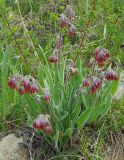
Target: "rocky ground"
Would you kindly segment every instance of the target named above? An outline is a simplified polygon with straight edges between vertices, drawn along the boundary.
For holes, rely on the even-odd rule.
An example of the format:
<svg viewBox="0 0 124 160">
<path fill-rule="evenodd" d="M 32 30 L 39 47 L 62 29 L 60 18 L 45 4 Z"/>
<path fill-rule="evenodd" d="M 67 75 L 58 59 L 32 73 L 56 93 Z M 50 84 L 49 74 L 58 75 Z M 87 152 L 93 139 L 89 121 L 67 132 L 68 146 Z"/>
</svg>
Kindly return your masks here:
<svg viewBox="0 0 124 160">
<path fill-rule="evenodd" d="M 22 137 L 16 137 L 15 134 L 11 133 L 13 134 L 10 134 L 2 138 L 0 142 L 0 160 L 28 160 L 28 152 L 26 148 L 19 146 L 19 143 L 20 145 L 23 141 Z"/>
</svg>

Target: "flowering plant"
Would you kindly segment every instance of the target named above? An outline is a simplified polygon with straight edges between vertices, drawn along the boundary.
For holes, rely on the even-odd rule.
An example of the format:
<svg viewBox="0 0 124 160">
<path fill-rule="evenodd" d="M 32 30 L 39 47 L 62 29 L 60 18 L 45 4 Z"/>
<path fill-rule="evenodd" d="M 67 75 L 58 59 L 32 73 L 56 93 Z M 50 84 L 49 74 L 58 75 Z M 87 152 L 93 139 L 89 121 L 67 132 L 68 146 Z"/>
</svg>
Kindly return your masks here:
<svg viewBox="0 0 124 160">
<path fill-rule="evenodd" d="M 90 68 L 84 70 L 82 60 L 79 58 L 73 59 L 69 59 L 64 57 L 61 51 L 62 45 L 62 32 L 57 37 L 56 47 L 53 54 L 52 54 L 47 58 L 44 52 L 42 52 L 46 64 L 41 64 L 39 68 L 38 81 L 31 76 L 23 76 L 17 75 L 12 77 L 8 80 L 8 84 L 11 89 L 16 89 L 20 94 L 24 94 L 24 98 L 25 98 L 29 105 L 29 109 L 27 112 L 29 118 L 32 125 L 38 132 L 43 134 L 48 139 L 55 142 L 55 147 L 58 149 L 64 148 L 67 144 L 73 133 L 77 129 L 81 128 L 84 124 L 94 122 L 100 117 L 106 114 L 109 109 L 111 108 L 112 98 L 117 89 L 119 76 L 114 70 L 110 61 L 110 52 L 106 49 L 100 46 L 96 48 L 92 55 L 91 61 L 86 65 Z M 70 7 L 68 7 L 65 12 L 65 15 L 62 15 L 59 22 L 60 28 L 68 31 L 68 36 L 74 38 L 77 34 L 76 28 L 73 24 L 74 13 Z"/>
</svg>

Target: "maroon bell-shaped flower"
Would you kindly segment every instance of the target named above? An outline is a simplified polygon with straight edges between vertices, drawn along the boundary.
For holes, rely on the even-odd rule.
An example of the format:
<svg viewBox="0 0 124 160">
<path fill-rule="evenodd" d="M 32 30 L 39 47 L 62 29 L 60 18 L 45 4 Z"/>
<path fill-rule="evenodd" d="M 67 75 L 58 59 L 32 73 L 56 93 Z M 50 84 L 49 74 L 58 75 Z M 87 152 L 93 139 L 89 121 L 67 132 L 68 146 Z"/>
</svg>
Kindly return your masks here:
<svg viewBox="0 0 124 160">
<path fill-rule="evenodd" d="M 70 23 L 66 16 L 62 14 L 60 18 L 59 23 L 61 28 L 66 27 L 67 27 L 71 24 Z"/>
<path fill-rule="evenodd" d="M 93 54 L 99 66 L 103 66 L 106 60 L 109 58 L 110 54 L 108 50 L 104 48 L 100 47 L 97 47 L 95 51 L 94 50 Z"/>
<path fill-rule="evenodd" d="M 48 60 L 51 64 L 52 63 L 56 64 L 58 61 L 58 57 L 56 55 L 52 55 L 50 56 L 49 56 Z"/>
<path fill-rule="evenodd" d="M 50 123 L 47 117 L 43 115 L 41 116 L 38 117 L 38 119 L 37 117 L 33 123 L 33 128 L 38 129 L 36 130 L 41 130 L 46 127 L 50 125 Z"/>
<path fill-rule="evenodd" d="M 16 75 L 12 77 L 8 80 L 8 86 L 12 89 L 16 89 L 17 88 L 20 81 L 21 81 L 22 77 L 21 75 Z"/>
<path fill-rule="evenodd" d="M 34 83 L 32 84 L 31 84 L 29 92 L 31 94 L 38 93 L 39 91 L 39 87 Z"/>
<path fill-rule="evenodd" d="M 105 74 L 105 78 L 108 80 L 118 80 L 119 78 L 115 71 L 112 69 L 108 69 Z"/>
<path fill-rule="evenodd" d="M 100 79 L 94 77 L 94 78 L 91 85 L 89 92 L 89 94 L 93 94 L 100 88 L 102 83 Z"/>
<path fill-rule="evenodd" d="M 69 28 L 69 29 L 68 33 L 70 37 L 72 37 L 76 36 L 77 32 L 76 34 L 76 27 L 73 25 L 72 24 Z"/>
<path fill-rule="evenodd" d="M 90 85 L 90 81 L 89 83 L 88 79 L 84 79 L 83 81 L 83 85 L 82 83 L 83 87 L 91 86 Z"/>
</svg>

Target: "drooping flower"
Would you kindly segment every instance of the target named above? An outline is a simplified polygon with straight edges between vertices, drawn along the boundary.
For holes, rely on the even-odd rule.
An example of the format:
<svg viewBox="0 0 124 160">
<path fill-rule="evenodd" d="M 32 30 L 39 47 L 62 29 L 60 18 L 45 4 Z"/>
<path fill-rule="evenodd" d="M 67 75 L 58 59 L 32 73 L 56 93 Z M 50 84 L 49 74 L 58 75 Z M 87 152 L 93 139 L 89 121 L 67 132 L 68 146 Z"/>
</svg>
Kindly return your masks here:
<svg viewBox="0 0 124 160">
<path fill-rule="evenodd" d="M 34 121 L 33 124 L 33 128 L 35 128 L 37 130 L 42 130 L 45 134 L 49 135 L 52 134 L 53 130 L 53 128 L 51 124 L 49 118 L 51 118 L 47 115 L 42 115 L 38 116 Z"/>
<path fill-rule="evenodd" d="M 100 47 L 97 47 L 95 51 L 93 53 L 94 56 L 96 61 L 97 61 L 97 63 L 100 67 L 104 66 L 106 60 L 109 58 L 110 54 L 108 50 L 104 48 Z"/>
<path fill-rule="evenodd" d="M 33 128 L 38 129 L 36 130 L 41 130 L 46 127 L 50 125 L 50 123 L 47 117 L 48 116 L 41 115 L 39 116 L 37 116 L 39 117 L 35 119 L 33 123 Z"/>
<path fill-rule="evenodd" d="M 71 24 L 70 23 L 66 16 L 62 14 L 60 18 L 59 23 L 61 28 L 66 27 L 67 27 Z"/>
<path fill-rule="evenodd" d="M 108 69 L 105 74 L 105 78 L 108 80 L 118 80 L 119 78 L 115 71 L 112 69 Z"/>
<path fill-rule="evenodd" d="M 48 61 L 51 63 L 55 63 L 55 65 L 58 61 L 58 57 L 55 55 L 51 55 L 50 57 L 49 55 Z"/>
<path fill-rule="evenodd" d="M 68 33 L 70 37 L 72 37 L 76 36 L 77 32 L 76 34 L 76 27 L 73 25 L 72 24 L 69 28 L 69 29 Z"/>
<path fill-rule="evenodd" d="M 8 86 L 12 89 L 16 89 L 18 85 L 22 78 L 22 76 L 20 75 L 17 75 L 13 76 L 9 79 L 7 83 L 8 83 Z"/>
<path fill-rule="evenodd" d="M 94 77 L 89 91 L 89 94 L 93 94 L 100 88 L 102 83 L 101 80 L 95 77 Z"/>
<path fill-rule="evenodd" d="M 31 95 L 32 94 L 37 93 L 39 92 L 39 88 L 34 82 L 30 87 L 29 91 Z"/>
<path fill-rule="evenodd" d="M 90 86 L 90 81 L 89 83 L 88 79 L 84 79 L 82 84 L 84 88 L 85 87 Z"/>
<path fill-rule="evenodd" d="M 30 93 L 31 82 L 29 78 L 24 77 L 20 83 L 20 86 L 24 86 L 26 93 Z"/>
</svg>

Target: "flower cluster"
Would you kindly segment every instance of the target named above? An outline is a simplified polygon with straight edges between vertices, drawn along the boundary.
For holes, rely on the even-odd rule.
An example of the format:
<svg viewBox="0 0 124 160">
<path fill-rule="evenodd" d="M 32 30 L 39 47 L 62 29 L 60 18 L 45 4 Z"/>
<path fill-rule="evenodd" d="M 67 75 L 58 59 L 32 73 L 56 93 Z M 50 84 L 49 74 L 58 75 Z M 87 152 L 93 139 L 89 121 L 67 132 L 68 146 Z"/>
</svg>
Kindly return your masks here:
<svg viewBox="0 0 124 160">
<path fill-rule="evenodd" d="M 105 74 L 105 78 L 108 80 L 118 80 L 119 79 L 118 76 L 114 70 L 110 69 L 108 69 Z"/>
<path fill-rule="evenodd" d="M 16 76 L 11 76 L 13 77 L 9 78 L 8 82 L 8 86 L 12 89 L 16 89 L 20 94 L 24 94 L 28 93 L 31 94 L 38 93 L 40 89 L 36 82 L 34 78 L 30 76 L 26 76 L 24 77 L 20 75 L 14 75 Z"/>
<path fill-rule="evenodd" d="M 111 67 L 111 66 L 106 70 L 108 71 L 104 71 L 104 70 L 100 68 L 104 66 L 105 66 L 105 62 L 107 61 L 110 56 L 110 54 L 108 50 L 104 48 L 100 47 L 97 47 L 93 53 L 93 55 L 95 59 L 93 62 L 93 59 L 89 62 L 87 66 L 91 68 L 92 68 L 91 71 L 90 76 L 85 77 L 82 83 L 82 87 L 84 88 L 88 88 L 89 90 L 89 94 L 92 94 L 97 93 L 95 92 L 101 88 L 103 83 L 107 81 L 105 80 L 118 80 L 119 78 L 117 74 Z M 98 64 L 98 68 L 94 65 L 97 64 Z M 95 69 L 95 75 L 94 77 L 94 73 L 91 72 L 94 72 Z M 100 75 L 99 73 L 98 71 L 100 71 Z"/>
<path fill-rule="evenodd" d="M 94 50 L 93 54 L 98 65 L 100 67 L 104 66 L 107 59 L 109 58 L 110 54 L 108 50 L 104 48 L 100 47 L 97 47 L 95 51 Z"/>
<path fill-rule="evenodd" d="M 72 21 L 74 18 L 74 11 L 73 11 L 71 6 L 67 6 L 66 11 L 65 9 L 65 14 L 62 14 L 59 21 L 60 27 L 62 28 L 66 27 L 68 30 L 68 34 L 71 38 L 72 37 L 76 36 L 76 28 L 72 22 Z"/>
<path fill-rule="evenodd" d="M 45 133 L 49 135 L 53 133 L 53 128 L 49 120 L 49 116 L 47 115 L 40 115 L 34 120 L 33 124 L 33 128 L 35 128 L 37 130 L 43 130 L 44 132 Z"/>
</svg>

